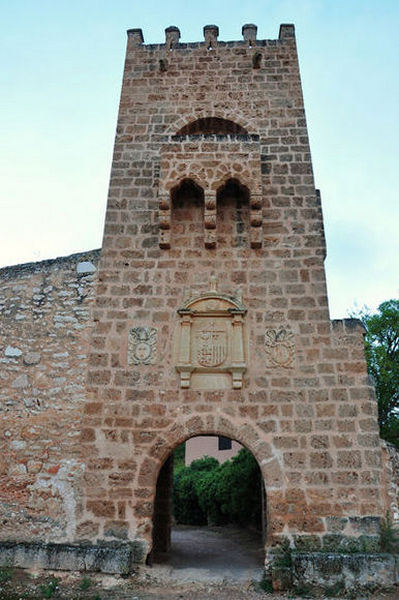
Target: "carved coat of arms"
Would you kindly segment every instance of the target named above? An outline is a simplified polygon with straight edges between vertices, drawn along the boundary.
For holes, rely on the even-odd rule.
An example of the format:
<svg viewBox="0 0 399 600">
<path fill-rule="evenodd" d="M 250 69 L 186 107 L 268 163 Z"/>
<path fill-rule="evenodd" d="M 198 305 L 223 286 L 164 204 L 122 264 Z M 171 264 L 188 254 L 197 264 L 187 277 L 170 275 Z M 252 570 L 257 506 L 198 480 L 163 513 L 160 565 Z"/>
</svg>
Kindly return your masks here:
<svg viewBox="0 0 399 600">
<path fill-rule="evenodd" d="M 292 365 L 294 358 L 294 334 L 290 331 L 283 328 L 278 329 L 268 329 L 265 333 L 265 350 L 271 366 L 284 367 L 289 367 Z"/>
<path fill-rule="evenodd" d="M 197 360 L 200 365 L 207 367 L 215 367 L 224 363 L 227 356 L 227 330 L 221 326 L 217 327 L 214 323 L 210 323 L 209 326 L 197 332 Z"/>
<path fill-rule="evenodd" d="M 142 364 L 148 365 L 154 363 L 156 355 L 157 335 L 157 329 L 150 327 L 136 327 L 129 330 L 128 353 L 128 363 L 137 365 Z"/>
</svg>

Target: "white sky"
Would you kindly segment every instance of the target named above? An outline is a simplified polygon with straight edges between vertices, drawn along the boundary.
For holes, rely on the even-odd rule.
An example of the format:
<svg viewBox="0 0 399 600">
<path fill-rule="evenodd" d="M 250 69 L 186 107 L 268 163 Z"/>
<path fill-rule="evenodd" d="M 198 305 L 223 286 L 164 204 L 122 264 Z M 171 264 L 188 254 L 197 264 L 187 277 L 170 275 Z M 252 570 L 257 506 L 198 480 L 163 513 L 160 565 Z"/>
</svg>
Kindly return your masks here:
<svg viewBox="0 0 399 600">
<path fill-rule="evenodd" d="M 100 247 L 126 43 L 126 28 L 142 27 L 146 44 L 164 42 L 164 28 L 172 24 L 180 27 L 182 42 L 203 40 L 202 26 L 213 22 L 219 26 L 221 40 L 241 39 L 241 26 L 252 21 L 258 25 L 258 39 L 276 39 L 280 23 L 295 23 L 316 185 L 321 190 L 328 250 L 326 266 L 332 318 L 344 317 L 356 302 L 374 309 L 382 301 L 399 295 L 399 204 L 398 200 L 399 80 L 399 2 L 393 0 L 206 0 L 189 4 L 180 0 L 138 2 L 123 0 L 13 0 L 2 5 L 2 38 L 0 42 L 0 250 L 0 266 L 45 259 Z"/>
</svg>

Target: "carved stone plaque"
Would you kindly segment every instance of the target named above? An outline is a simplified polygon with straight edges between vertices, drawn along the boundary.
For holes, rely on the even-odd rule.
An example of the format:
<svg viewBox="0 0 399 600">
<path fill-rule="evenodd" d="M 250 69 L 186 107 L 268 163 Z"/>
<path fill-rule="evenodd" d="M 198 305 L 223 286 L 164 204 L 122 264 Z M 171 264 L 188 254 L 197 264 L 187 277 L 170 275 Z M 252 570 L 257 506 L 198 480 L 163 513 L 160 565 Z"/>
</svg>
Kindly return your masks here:
<svg viewBox="0 0 399 600">
<path fill-rule="evenodd" d="M 209 293 L 187 299 L 179 310 L 180 320 L 176 351 L 176 368 L 180 375 L 181 388 L 208 389 L 216 389 L 228 387 L 242 388 L 242 376 L 246 369 L 246 364 L 244 348 L 244 317 L 246 312 L 241 303 L 241 298 L 218 294 L 214 287 Z"/>
<path fill-rule="evenodd" d="M 134 327 L 129 331 L 128 350 L 128 364 L 132 364 L 136 365 L 141 364 L 147 365 L 155 363 L 157 340 L 157 329 L 150 327 Z"/>
<path fill-rule="evenodd" d="M 270 365 L 270 366 L 283 367 L 287 368 L 292 366 L 294 359 L 294 334 L 290 331 L 283 328 L 278 329 L 268 329 L 265 333 L 265 349 Z"/>
</svg>

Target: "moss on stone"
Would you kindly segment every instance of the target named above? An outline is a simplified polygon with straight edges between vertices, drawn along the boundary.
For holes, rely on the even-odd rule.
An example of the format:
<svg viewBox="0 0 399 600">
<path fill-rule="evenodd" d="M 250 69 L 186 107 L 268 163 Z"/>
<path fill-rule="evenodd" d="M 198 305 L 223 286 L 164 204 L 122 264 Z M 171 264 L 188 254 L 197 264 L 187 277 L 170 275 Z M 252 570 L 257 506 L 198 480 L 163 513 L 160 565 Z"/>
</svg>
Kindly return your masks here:
<svg viewBox="0 0 399 600">
<path fill-rule="evenodd" d="M 301 535 L 297 536 L 294 536 L 294 540 L 295 550 L 305 552 L 320 551 L 322 547 L 321 540 L 319 536 L 313 535 Z"/>
</svg>

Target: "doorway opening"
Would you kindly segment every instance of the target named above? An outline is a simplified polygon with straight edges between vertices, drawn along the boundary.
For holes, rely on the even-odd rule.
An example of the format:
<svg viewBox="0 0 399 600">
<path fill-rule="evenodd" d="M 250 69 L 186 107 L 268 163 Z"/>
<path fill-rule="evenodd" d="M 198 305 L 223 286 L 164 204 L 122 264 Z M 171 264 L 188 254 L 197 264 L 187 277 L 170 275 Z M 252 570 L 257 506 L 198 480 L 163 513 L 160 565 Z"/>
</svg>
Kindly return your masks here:
<svg viewBox="0 0 399 600">
<path fill-rule="evenodd" d="M 155 564 L 166 563 L 176 569 L 191 568 L 230 573 L 231 568 L 236 572 L 262 568 L 264 560 L 264 547 L 266 524 L 265 492 L 260 469 L 252 453 L 236 441 L 224 436 L 203 435 L 191 438 L 176 448 L 163 465 L 158 476 L 153 521 L 153 549 L 150 560 Z"/>
</svg>

